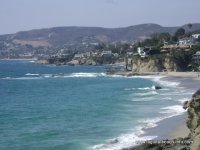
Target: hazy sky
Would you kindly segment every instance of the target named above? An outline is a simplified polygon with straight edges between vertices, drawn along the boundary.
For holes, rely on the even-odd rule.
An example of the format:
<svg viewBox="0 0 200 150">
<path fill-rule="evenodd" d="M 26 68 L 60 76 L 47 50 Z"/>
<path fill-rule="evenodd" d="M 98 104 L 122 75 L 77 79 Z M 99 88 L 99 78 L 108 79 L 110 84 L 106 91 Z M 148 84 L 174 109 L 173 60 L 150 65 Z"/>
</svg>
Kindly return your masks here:
<svg viewBox="0 0 200 150">
<path fill-rule="evenodd" d="M 114 27 L 124 27 L 138 24 L 147 23 L 156 23 L 165 26 L 171 26 L 182 25 L 188 23 L 193 23 L 200 22 L 200 0 L 0 0 L 0 34 L 14 33 L 18 31 L 59 26 L 83 26 Z"/>
</svg>

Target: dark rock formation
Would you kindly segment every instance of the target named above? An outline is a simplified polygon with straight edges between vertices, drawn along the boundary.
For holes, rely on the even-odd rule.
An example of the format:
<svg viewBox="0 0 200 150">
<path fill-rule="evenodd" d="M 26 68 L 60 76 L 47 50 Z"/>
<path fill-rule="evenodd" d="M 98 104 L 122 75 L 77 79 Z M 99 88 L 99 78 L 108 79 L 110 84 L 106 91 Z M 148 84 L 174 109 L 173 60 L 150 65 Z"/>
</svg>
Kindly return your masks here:
<svg viewBox="0 0 200 150">
<path fill-rule="evenodd" d="M 154 141 L 149 141 L 139 146 L 132 148 L 122 149 L 125 150 L 190 150 L 190 146 L 191 142 L 189 138 L 177 138 L 179 139 L 168 140 L 168 139 L 161 141 L 156 142 Z"/>
<path fill-rule="evenodd" d="M 155 88 L 156 90 L 161 89 L 163 88 L 159 86 L 155 86 Z"/>
</svg>

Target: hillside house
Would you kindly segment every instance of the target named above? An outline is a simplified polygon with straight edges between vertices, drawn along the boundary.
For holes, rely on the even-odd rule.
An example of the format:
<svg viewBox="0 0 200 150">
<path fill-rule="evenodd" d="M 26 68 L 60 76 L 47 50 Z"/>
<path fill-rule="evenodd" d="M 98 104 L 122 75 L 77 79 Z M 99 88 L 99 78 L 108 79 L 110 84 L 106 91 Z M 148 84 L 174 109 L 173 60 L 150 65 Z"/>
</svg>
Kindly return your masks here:
<svg viewBox="0 0 200 150">
<path fill-rule="evenodd" d="M 84 54 L 75 54 L 74 59 L 77 60 L 83 58 L 84 58 Z"/>
<path fill-rule="evenodd" d="M 200 63 L 200 51 L 197 51 L 193 56 L 193 58 L 196 62 Z"/>
<path fill-rule="evenodd" d="M 194 38 L 190 37 L 186 37 L 186 38 L 179 39 L 178 44 L 178 45 L 183 46 L 187 45 L 191 46 L 195 44 L 195 42 Z"/>
<path fill-rule="evenodd" d="M 149 49 L 143 47 L 139 47 L 138 46 L 137 51 L 141 58 L 142 57 L 143 58 L 148 57 L 148 53 Z"/>
<path fill-rule="evenodd" d="M 192 34 L 192 36 L 194 39 L 198 39 L 200 37 L 200 33 L 196 34 Z"/>
</svg>

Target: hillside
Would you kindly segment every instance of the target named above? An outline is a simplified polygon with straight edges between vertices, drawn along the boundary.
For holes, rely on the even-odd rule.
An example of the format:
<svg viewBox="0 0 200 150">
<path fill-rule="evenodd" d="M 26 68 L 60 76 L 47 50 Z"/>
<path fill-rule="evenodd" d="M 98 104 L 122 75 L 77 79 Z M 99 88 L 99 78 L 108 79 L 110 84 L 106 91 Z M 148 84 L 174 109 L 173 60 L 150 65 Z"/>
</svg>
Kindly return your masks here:
<svg viewBox="0 0 200 150">
<path fill-rule="evenodd" d="M 0 52 L 11 51 L 18 51 L 21 53 L 30 52 L 34 51 L 34 53 L 40 53 L 41 49 L 47 49 L 53 51 L 60 48 L 66 48 L 72 50 L 72 51 L 77 50 L 83 50 L 93 47 L 99 43 L 127 42 L 131 43 L 137 40 L 141 40 L 149 36 L 154 33 L 166 32 L 173 33 L 180 27 L 165 27 L 155 24 L 139 24 L 141 25 L 136 25 L 128 27 L 120 28 L 112 28 L 90 27 L 58 27 L 42 29 L 36 29 L 28 31 L 23 31 L 12 34 L 4 35 L 0 35 Z M 200 23 L 195 23 L 197 24 L 192 24 L 192 28 L 190 30 L 187 25 L 181 26 L 188 30 L 192 31 L 195 30 L 200 29 Z"/>
</svg>

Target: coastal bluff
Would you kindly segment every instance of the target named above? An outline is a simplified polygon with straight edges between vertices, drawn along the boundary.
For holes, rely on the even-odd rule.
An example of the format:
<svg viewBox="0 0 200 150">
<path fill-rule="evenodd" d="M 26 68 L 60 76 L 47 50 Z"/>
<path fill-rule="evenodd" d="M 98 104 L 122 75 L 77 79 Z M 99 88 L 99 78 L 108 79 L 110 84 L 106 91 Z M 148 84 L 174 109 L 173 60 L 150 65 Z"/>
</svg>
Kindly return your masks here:
<svg viewBox="0 0 200 150">
<path fill-rule="evenodd" d="M 182 137 L 171 140 L 165 139 L 166 140 L 156 142 L 152 141 L 147 141 L 143 144 L 132 148 L 122 149 L 125 150 L 200 150 L 200 89 L 193 94 L 193 95 L 191 100 L 184 102 L 183 107 L 185 109 L 187 109 L 187 119 L 186 124 L 188 128 L 190 131 L 189 135 L 187 137 L 183 138 Z"/>
<path fill-rule="evenodd" d="M 200 88 L 194 95 L 193 93 L 192 99 L 190 101 L 186 101 L 184 104 L 183 108 L 187 109 L 188 115 L 187 122 L 186 122 L 187 124 L 188 129 L 189 127 L 190 133 L 189 138 L 193 140 L 193 143 L 191 145 L 191 149 L 194 150 L 200 150 Z"/>
<path fill-rule="evenodd" d="M 170 58 L 166 57 L 167 58 L 157 58 L 151 57 L 145 58 L 135 57 L 132 62 L 132 71 L 135 72 L 141 73 L 146 72 L 158 72 L 169 71 L 167 72 L 176 71 L 182 71 L 183 69 L 174 61 Z"/>
</svg>

